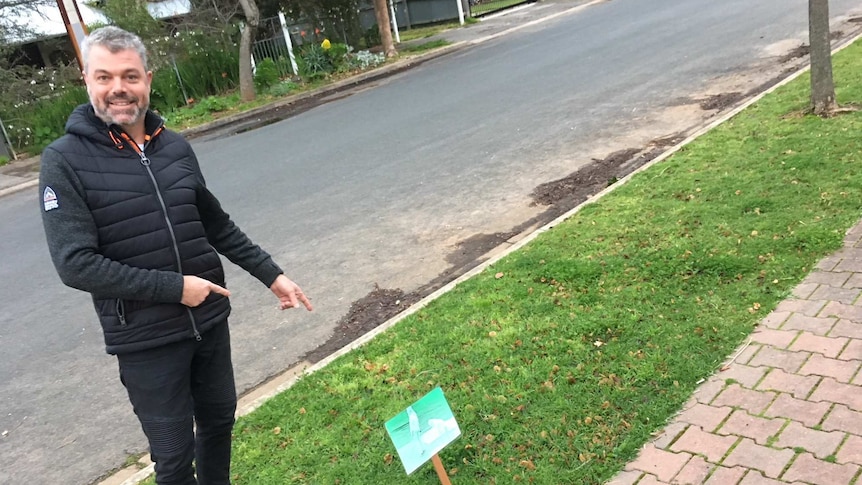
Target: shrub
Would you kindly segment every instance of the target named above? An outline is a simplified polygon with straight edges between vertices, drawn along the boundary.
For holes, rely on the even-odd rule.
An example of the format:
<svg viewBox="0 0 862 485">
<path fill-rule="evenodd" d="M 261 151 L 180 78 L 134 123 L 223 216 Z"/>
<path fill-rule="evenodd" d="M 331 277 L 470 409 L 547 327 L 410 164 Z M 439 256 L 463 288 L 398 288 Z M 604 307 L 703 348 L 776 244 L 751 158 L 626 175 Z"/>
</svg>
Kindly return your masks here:
<svg viewBox="0 0 862 485">
<path fill-rule="evenodd" d="M 89 98 L 84 87 L 77 86 L 69 89 L 57 96 L 48 99 L 44 99 L 39 102 L 34 113 L 33 121 L 34 131 L 34 145 L 40 150 L 65 133 L 65 124 L 70 114 L 78 105 L 88 102 Z"/>
<path fill-rule="evenodd" d="M 267 92 L 270 96 L 279 97 L 284 96 L 297 89 L 298 85 L 290 81 L 282 81 L 270 87 Z"/>
<path fill-rule="evenodd" d="M 270 58 L 265 58 L 256 65 L 254 76 L 254 83 L 258 92 L 261 92 L 274 85 L 279 81 L 280 76 L 278 68 L 275 62 Z"/>
<path fill-rule="evenodd" d="M 364 32 L 362 36 L 366 47 L 369 48 L 375 46 L 380 45 L 382 41 L 381 40 L 378 25 L 379 24 L 375 24 L 366 30 Z"/>
<path fill-rule="evenodd" d="M 350 68 L 347 56 L 350 51 L 350 49 L 348 45 L 341 43 L 332 43 L 329 49 L 325 51 L 334 71 L 341 72 L 347 71 Z"/>
<path fill-rule="evenodd" d="M 195 32 L 181 32 L 172 37 L 161 39 L 156 44 L 170 41 L 173 48 L 180 52 L 173 56 L 167 57 L 165 61 L 154 69 L 152 104 L 155 109 L 163 113 L 169 112 L 186 104 L 187 97 L 193 100 L 223 93 L 238 87 L 238 53 L 228 37 L 210 36 Z"/>
<path fill-rule="evenodd" d="M 211 113 L 216 112 L 224 111 L 230 108 L 234 104 L 231 99 L 225 97 L 213 96 L 208 96 L 200 101 L 197 106 L 201 109 Z"/>
<path fill-rule="evenodd" d="M 193 123 L 211 121 L 213 113 L 224 111 L 231 108 L 239 103 L 239 93 L 235 93 L 225 96 L 208 96 L 194 103 L 189 106 L 167 112 L 163 114 L 166 124 L 175 127 L 183 127 Z"/>
<path fill-rule="evenodd" d="M 72 86 L 55 95 L 46 96 L 35 102 L 21 105 L 14 118 L 8 118 L 7 131 L 13 146 L 18 150 L 29 149 L 39 152 L 50 143 L 64 134 L 66 121 L 75 107 L 88 101 L 86 90 L 83 86 Z"/>
<path fill-rule="evenodd" d="M 275 63 L 279 73 L 281 73 L 285 76 L 292 74 L 298 75 L 298 73 L 293 70 L 289 57 L 283 56 L 279 56 L 275 61 Z"/>
<path fill-rule="evenodd" d="M 0 85 L 4 91 L 0 99 L 0 117 L 4 120 L 11 144 L 16 150 L 27 151 L 37 151 L 38 147 L 33 146 L 34 138 L 39 137 L 42 146 L 51 141 L 51 137 L 61 135 L 64 131 L 65 122 L 72 109 L 79 104 L 87 101 L 87 96 L 80 80 L 80 72 L 76 67 L 61 65 L 54 69 L 40 68 L 25 65 L 11 67 L 4 65 L 0 72 Z M 44 112 L 37 121 L 36 117 L 38 111 Z M 68 95 L 71 90 L 74 94 Z M 66 96 L 72 96 L 71 100 Z"/>
<path fill-rule="evenodd" d="M 350 56 L 350 60 L 349 61 L 352 68 L 356 69 L 363 70 L 375 67 L 385 62 L 385 55 L 372 53 L 366 50 L 362 50 Z"/>
<path fill-rule="evenodd" d="M 330 58 L 320 45 L 316 44 L 309 44 L 304 47 L 297 59 L 300 76 L 305 80 L 313 80 L 325 78 L 328 74 L 332 72 L 333 68 Z"/>
<path fill-rule="evenodd" d="M 153 109 L 161 113 L 165 113 L 170 111 L 175 108 L 185 105 L 187 101 L 182 91 L 182 89 L 172 68 L 165 67 L 154 71 L 151 87 L 151 105 Z"/>
<path fill-rule="evenodd" d="M 238 67 L 238 53 L 233 47 L 229 49 L 216 46 L 213 48 L 191 53 L 184 59 L 177 61 L 177 67 L 188 95 L 196 100 L 211 95 L 222 93 L 237 87 L 239 74 Z"/>
</svg>

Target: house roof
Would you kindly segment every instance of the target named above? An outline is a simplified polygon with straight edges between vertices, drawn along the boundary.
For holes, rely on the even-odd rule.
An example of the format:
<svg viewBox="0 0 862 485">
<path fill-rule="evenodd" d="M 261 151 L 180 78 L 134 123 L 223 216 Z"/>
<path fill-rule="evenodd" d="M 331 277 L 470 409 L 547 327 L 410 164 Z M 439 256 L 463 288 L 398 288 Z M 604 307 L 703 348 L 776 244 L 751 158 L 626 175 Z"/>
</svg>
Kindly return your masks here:
<svg viewBox="0 0 862 485">
<path fill-rule="evenodd" d="M 1 40 L 14 44 L 32 42 L 36 40 L 66 35 L 66 29 L 60 11 L 54 2 L 39 5 L 36 10 L 26 9 L 21 9 L 6 13 L 7 21 L 12 25 L 27 25 L 29 31 L 25 34 L 14 33 Z M 191 7 L 190 0 L 148 0 L 146 6 L 151 16 L 157 19 L 166 19 L 190 13 Z M 83 21 L 87 25 L 92 25 L 96 23 L 107 23 L 108 20 L 99 9 L 86 4 L 84 1 L 78 0 L 77 4 Z"/>
</svg>

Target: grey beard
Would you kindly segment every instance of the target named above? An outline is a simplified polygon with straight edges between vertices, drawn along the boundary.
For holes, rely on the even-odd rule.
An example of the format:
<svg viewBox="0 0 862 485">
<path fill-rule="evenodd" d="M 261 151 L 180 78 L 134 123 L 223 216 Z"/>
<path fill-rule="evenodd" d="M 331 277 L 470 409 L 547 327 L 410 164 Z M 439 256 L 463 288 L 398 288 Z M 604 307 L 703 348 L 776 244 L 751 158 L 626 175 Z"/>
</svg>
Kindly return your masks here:
<svg viewBox="0 0 862 485">
<path fill-rule="evenodd" d="M 95 103 L 91 101 L 91 105 L 93 106 L 96 116 L 104 122 L 109 125 L 114 124 L 121 126 L 125 125 L 124 123 L 120 123 L 115 120 L 107 111 L 103 111 L 98 108 Z M 145 114 L 148 109 L 148 105 L 141 107 L 135 105 L 133 113 L 134 118 L 133 122 L 127 124 L 132 124 L 136 121 L 140 120 Z"/>
</svg>

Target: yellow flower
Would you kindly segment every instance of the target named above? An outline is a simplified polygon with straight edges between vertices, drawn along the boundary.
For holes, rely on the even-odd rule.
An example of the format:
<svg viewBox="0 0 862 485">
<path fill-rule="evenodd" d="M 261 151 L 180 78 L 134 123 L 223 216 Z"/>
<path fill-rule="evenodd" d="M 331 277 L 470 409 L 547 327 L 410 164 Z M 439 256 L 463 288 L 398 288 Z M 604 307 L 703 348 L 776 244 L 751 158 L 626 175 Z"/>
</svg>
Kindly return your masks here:
<svg viewBox="0 0 862 485">
<path fill-rule="evenodd" d="M 322 49 L 324 50 L 328 50 L 331 48 L 331 44 L 329 40 L 325 38 L 321 44 Z"/>
</svg>

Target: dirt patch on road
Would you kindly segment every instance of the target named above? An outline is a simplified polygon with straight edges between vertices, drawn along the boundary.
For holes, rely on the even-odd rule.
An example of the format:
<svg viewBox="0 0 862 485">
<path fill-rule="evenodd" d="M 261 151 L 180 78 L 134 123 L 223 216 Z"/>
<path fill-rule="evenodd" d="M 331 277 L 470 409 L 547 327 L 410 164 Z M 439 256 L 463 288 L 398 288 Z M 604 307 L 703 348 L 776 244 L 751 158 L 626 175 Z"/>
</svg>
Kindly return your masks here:
<svg viewBox="0 0 862 485">
<path fill-rule="evenodd" d="M 511 232 L 488 234 L 478 234 L 457 243 L 456 250 L 447 255 L 446 260 L 455 269 L 475 266 L 478 257 L 487 253 L 518 233 L 513 231 Z"/>
<path fill-rule="evenodd" d="M 682 133 L 653 140 L 645 148 L 631 148 L 617 151 L 612 153 L 603 159 L 594 159 L 592 163 L 561 179 L 545 183 L 537 187 L 532 194 L 535 205 L 554 206 L 558 215 L 566 212 L 617 181 L 654 159 L 668 148 L 680 142 L 686 137 Z"/>
<path fill-rule="evenodd" d="M 301 359 L 315 363 L 330 355 L 409 307 L 421 299 L 415 292 L 406 295 L 401 289 L 382 289 L 375 285 L 374 289 L 366 296 L 352 303 L 346 315 L 339 321 L 333 334 L 325 343 L 307 354 Z"/>
<path fill-rule="evenodd" d="M 810 52 L 810 46 L 806 45 L 802 45 L 795 48 L 788 53 L 778 59 L 780 63 L 786 63 L 802 57 L 807 56 Z"/>
<path fill-rule="evenodd" d="M 729 93 L 723 93 L 710 96 L 700 101 L 700 108 L 706 111 L 713 110 L 721 111 L 727 108 L 735 105 L 747 96 L 740 92 L 731 92 Z"/>
<path fill-rule="evenodd" d="M 594 159 L 592 163 L 573 173 L 561 179 L 545 183 L 537 187 L 532 194 L 535 205 L 543 205 L 548 206 L 574 200 L 583 200 L 612 184 L 618 179 L 617 169 L 630 160 L 642 150 L 637 148 L 630 148 L 615 152 L 601 160 Z"/>
<path fill-rule="evenodd" d="M 597 159 L 567 177 L 540 185 L 533 192 L 534 204 L 548 207 L 545 211 L 509 231 L 491 234 L 477 234 L 457 243 L 454 250 L 447 255 L 446 260 L 451 266 L 427 284 L 407 294 L 401 289 L 383 289 L 376 285 L 367 295 L 352 303 L 346 315 L 340 319 L 332 336 L 322 345 L 304 356 L 302 360 L 317 362 L 349 344 L 408 308 L 415 303 L 484 262 L 491 252 L 513 237 L 529 229 L 542 226 L 587 200 L 590 197 L 654 159 L 666 150 L 685 139 L 685 135 L 681 133 L 653 140 L 645 148 L 633 148 L 613 152 L 603 159 Z"/>
<path fill-rule="evenodd" d="M 305 355 L 300 359 L 315 363 L 347 345 L 397 315 L 425 297 L 462 275 L 485 260 L 488 253 L 518 233 L 516 232 L 490 234 L 477 234 L 458 243 L 455 250 L 446 257 L 451 266 L 427 284 L 410 293 L 406 293 L 401 289 L 384 289 L 375 284 L 374 289 L 365 296 L 353 302 L 348 310 L 347 314 L 340 319 L 331 337 L 322 345 Z"/>
</svg>

